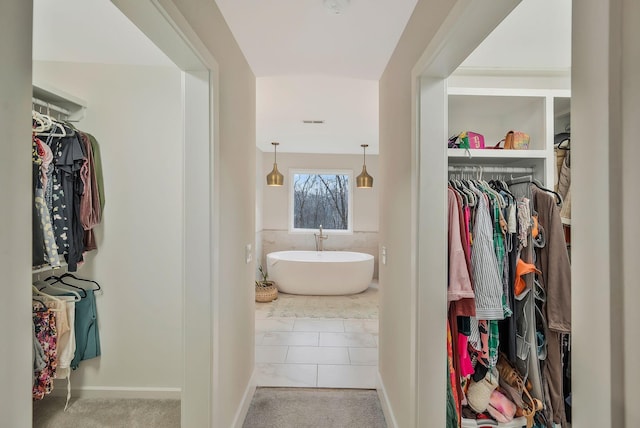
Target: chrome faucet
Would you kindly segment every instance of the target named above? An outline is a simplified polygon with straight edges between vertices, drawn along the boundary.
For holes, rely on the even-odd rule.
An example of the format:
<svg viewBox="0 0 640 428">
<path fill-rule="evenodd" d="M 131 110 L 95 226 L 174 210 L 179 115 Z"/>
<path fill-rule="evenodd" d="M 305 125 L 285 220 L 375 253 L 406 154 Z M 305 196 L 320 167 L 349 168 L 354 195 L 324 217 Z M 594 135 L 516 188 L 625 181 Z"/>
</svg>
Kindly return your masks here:
<svg viewBox="0 0 640 428">
<path fill-rule="evenodd" d="M 323 241 L 329 238 L 328 237 L 327 235 L 323 235 L 323 229 L 321 224 L 319 227 L 319 233 L 314 233 L 315 240 L 316 246 L 316 251 L 323 251 Z"/>
</svg>

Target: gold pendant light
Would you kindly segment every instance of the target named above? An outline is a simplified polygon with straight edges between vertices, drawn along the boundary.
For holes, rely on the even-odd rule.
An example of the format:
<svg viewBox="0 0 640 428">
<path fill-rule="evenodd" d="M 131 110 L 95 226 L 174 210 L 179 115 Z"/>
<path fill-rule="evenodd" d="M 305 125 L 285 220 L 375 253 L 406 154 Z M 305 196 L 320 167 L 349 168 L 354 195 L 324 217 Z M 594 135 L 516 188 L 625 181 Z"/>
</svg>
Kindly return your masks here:
<svg viewBox="0 0 640 428">
<path fill-rule="evenodd" d="M 274 165 L 272 170 L 266 177 L 268 187 L 269 186 L 282 186 L 284 181 L 284 176 L 278 171 L 277 166 L 277 146 L 280 144 L 277 142 L 270 143 L 274 146 Z"/>
<path fill-rule="evenodd" d="M 357 188 L 372 188 L 373 184 L 373 177 L 367 173 L 366 166 L 366 158 L 365 160 L 366 152 L 366 147 L 368 147 L 368 144 L 362 144 L 361 147 L 363 147 L 363 168 L 361 174 L 356 177 L 356 182 Z"/>
</svg>

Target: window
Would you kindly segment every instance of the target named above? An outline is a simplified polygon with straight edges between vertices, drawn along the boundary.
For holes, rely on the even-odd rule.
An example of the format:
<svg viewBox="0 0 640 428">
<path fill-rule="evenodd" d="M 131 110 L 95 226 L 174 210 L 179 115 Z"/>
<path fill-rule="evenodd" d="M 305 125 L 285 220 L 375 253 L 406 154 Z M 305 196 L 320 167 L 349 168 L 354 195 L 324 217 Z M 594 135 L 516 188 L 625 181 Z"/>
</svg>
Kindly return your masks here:
<svg viewBox="0 0 640 428">
<path fill-rule="evenodd" d="M 299 170 L 291 172 L 290 231 L 302 231 L 317 230 L 321 224 L 325 230 L 348 232 L 352 231 L 351 193 L 352 171 L 336 171 Z"/>
</svg>

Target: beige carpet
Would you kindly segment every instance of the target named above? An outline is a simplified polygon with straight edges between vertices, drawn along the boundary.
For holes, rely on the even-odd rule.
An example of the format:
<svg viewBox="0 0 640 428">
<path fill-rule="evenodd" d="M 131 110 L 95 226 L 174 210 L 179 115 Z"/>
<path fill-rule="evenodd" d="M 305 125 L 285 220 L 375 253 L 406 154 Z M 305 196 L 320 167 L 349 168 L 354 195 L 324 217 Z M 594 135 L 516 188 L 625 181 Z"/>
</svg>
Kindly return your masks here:
<svg viewBox="0 0 640 428">
<path fill-rule="evenodd" d="M 267 303 L 256 303 L 256 318 L 286 317 L 360 319 L 378 319 L 378 304 L 379 294 L 377 284 L 373 283 L 367 290 L 359 294 L 344 296 L 304 296 L 280 293 L 277 300 Z"/>
<path fill-rule="evenodd" d="M 387 428 L 376 390 L 330 389 L 287 388 L 258 388 L 252 400 L 243 428 Z"/>
<path fill-rule="evenodd" d="M 46 397 L 41 401 L 33 402 L 33 428 L 179 428 L 181 415 L 180 408 L 180 400 L 121 399 L 90 399 L 86 398 L 72 399 L 68 410 L 64 412 L 66 398 L 56 397 Z"/>
</svg>

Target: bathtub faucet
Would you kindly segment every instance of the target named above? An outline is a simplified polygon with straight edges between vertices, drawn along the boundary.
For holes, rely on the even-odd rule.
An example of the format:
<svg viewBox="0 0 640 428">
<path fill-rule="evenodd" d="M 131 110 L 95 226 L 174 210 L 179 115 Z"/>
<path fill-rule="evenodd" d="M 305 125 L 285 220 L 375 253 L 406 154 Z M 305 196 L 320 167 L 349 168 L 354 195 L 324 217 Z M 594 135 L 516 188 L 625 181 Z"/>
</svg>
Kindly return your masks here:
<svg viewBox="0 0 640 428">
<path fill-rule="evenodd" d="M 328 237 L 327 235 L 323 235 L 323 229 L 321 224 L 319 227 L 319 233 L 314 233 L 315 240 L 316 246 L 316 251 L 323 251 L 323 241 L 329 238 Z"/>
</svg>

